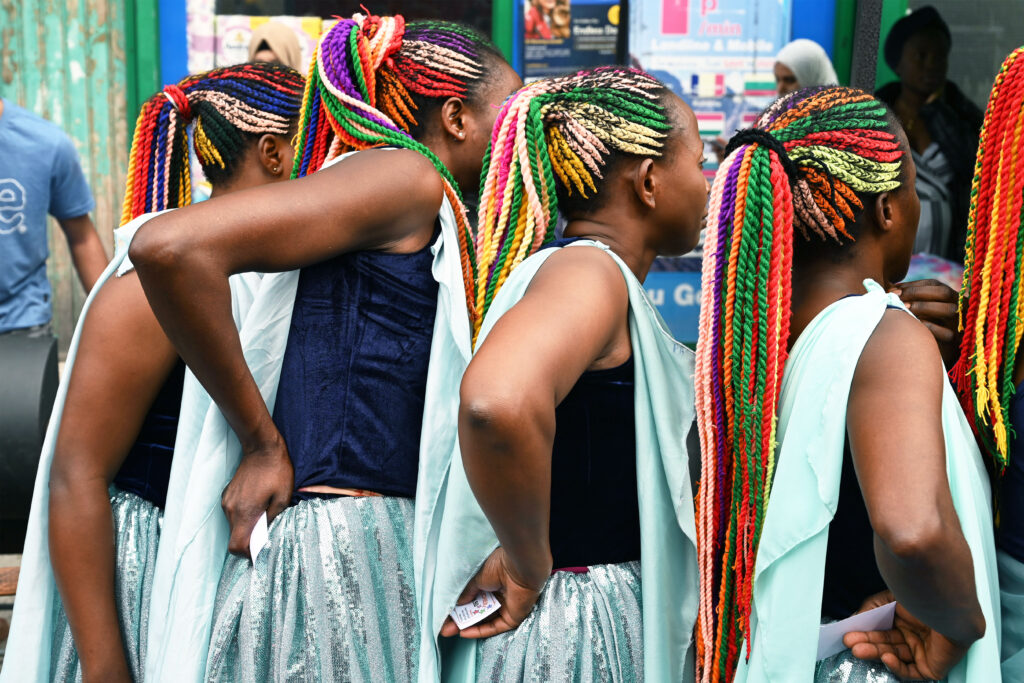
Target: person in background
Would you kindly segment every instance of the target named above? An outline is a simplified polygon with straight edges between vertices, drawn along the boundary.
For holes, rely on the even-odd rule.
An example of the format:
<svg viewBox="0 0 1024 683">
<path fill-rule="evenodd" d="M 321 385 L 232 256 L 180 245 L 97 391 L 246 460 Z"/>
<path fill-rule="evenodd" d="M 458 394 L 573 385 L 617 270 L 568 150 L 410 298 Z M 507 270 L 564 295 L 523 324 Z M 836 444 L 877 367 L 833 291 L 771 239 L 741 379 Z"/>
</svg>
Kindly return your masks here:
<svg viewBox="0 0 1024 683">
<path fill-rule="evenodd" d="M 881 87 L 875 95 L 893 109 L 907 134 L 918 173 L 916 183 L 922 206 L 918 231 L 914 246 L 915 252 L 926 252 L 962 263 L 970 197 L 970 188 L 983 113 L 947 77 L 948 59 L 951 47 L 951 35 L 947 24 L 933 7 L 926 5 L 896 22 L 885 40 L 884 59 L 900 79 Z"/>
<path fill-rule="evenodd" d="M 269 21 L 256 28 L 253 32 L 249 46 L 248 57 L 249 61 L 279 63 L 290 67 L 304 74 L 308 65 L 304 63 L 298 38 L 295 32 L 290 28 L 278 22 Z"/>
<path fill-rule="evenodd" d="M 52 296 L 46 270 L 49 253 L 46 220 L 47 213 L 56 218 L 66 238 L 74 266 L 86 291 L 90 290 L 107 264 L 107 256 L 89 214 L 95 205 L 73 143 L 57 125 L 43 119 L 5 99 L 0 98 L 0 265 L 0 334 L 13 333 L 41 336 L 51 334 Z"/>
<path fill-rule="evenodd" d="M 783 47 L 777 55 L 773 70 L 777 87 L 778 95 L 782 96 L 802 88 L 818 86 L 830 86 L 838 84 L 838 78 L 828 55 L 822 46 L 810 39 L 796 39 Z"/>
<path fill-rule="evenodd" d="M 143 676 L 148 605 L 186 369 L 151 311 L 137 277 L 125 256 L 133 232 L 154 215 L 190 203 L 187 125 L 195 126 L 194 142 L 216 196 L 289 178 L 293 155 L 290 142 L 297 125 L 304 83 L 299 73 L 283 65 L 260 63 L 227 67 L 189 77 L 160 91 L 144 104 L 136 126 L 120 228 L 115 231 L 118 250 L 83 309 L 67 360 L 63 382 L 40 460 L 9 648 L 0 681 L 139 681 Z M 260 277 L 247 272 L 232 279 L 232 306 L 238 320 Z"/>
<path fill-rule="evenodd" d="M 838 84 L 838 79 L 827 52 L 817 43 L 808 39 L 796 39 L 784 46 L 777 55 L 773 70 L 779 97 L 803 88 L 818 86 L 832 86 Z M 741 125 L 742 114 L 747 111 L 747 106 L 735 106 L 722 129 L 731 136 Z M 724 153 L 728 138 L 719 135 L 711 144 L 719 163 L 723 162 L 725 157 Z"/>
<path fill-rule="evenodd" d="M 1024 192 L 1024 156 L 1020 155 L 1018 142 L 1024 126 L 1024 46 L 1007 56 L 993 86 L 980 135 L 966 243 L 964 283 L 960 303 L 960 318 L 964 332 L 959 361 L 950 373 L 960 393 L 961 402 L 973 426 L 995 482 L 997 514 L 996 538 L 1002 615 L 1001 666 L 1003 681 L 1024 681 L 1024 437 L 1024 356 L 1021 352 L 1019 294 L 1024 277 L 1021 240 L 1024 217 L 1021 210 Z"/>
<path fill-rule="evenodd" d="M 530 0 L 525 4 L 524 35 L 527 40 L 541 39 L 550 41 L 554 36 L 552 30 L 553 14 L 556 8 L 556 0 Z"/>
</svg>

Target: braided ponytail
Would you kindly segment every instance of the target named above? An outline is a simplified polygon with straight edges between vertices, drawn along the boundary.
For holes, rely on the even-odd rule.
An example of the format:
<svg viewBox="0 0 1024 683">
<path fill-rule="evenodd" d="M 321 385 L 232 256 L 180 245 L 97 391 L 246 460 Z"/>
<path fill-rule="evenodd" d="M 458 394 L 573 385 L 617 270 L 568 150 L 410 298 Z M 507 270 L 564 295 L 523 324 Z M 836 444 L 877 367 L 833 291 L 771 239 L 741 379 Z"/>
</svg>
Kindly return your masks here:
<svg viewBox="0 0 1024 683">
<path fill-rule="evenodd" d="M 385 145 L 414 150 L 428 158 L 444 179 L 445 193 L 455 210 L 467 305 L 472 323 L 477 319 L 472 293 L 477 271 L 471 229 L 457 182 L 439 158 L 418 139 L 429 111 L 450 97 L 471 98 L 483 87 L 487 70 L 485 61 L 502 60 L 498 52 L 487 40 L 469 28 L 443 21 L 406 22 L 401 15 L 384 17 L 357 15 L 339 22 L 321 38 L 313 57 L 304 97 L 293 177 L 302 177 L 319 169 L 325 161 L 344 152 Z"/>
<path fill-rule="evenodd" d="M 642 71 L 605 67 L 560 78 L 539 80 L 521 89 L 503 104 L 496 122 L 482 175 L 476 252 L 479 264 L 474 300 L 479 314 L 474 329 L 474 341 L 483 317 L 511 270 L 551 238 L 560 205 L 577 207 L 599 195 L 603 179 L 602 172 L 617 153 L 658 158 L 671 125 L 659 100 L 665 86 Z"/>
<path fill-rule="evenodd" d="M 697 503 L 697 529 L 700 583 L 700 598 L 696 641 L 699 678 L 703 681 L 728 681 L 733 679 L 743 639 L 748 639 L 756 554 L 768 504 L 775 464 L 777 411 L 790 331 L 794 224 L 804 241 L 840 245 L 855 240 L 854 224 L 868 196 L 898 188 L 903 153 L 887 108 L 870 95 L 851 88 L 813 88 L 797 92 L 776 102 L 763 114 L 754 130 L 741 132 L 730 144 L 728 157 L 718 171 L 712 192 L 703 264 L 700 327 L 695 370 L 697 420 L 702 450 L 702 474 Z"/>
<path fill-rule="evenodd" d="M 1024 136 L 1024 50 L 1022 46 L 1006 58 L 992 88 L 981 132 L 972 187 L 966 245 L 964 278 L 959 301 L 960 330 L 964 331 L 959 359 L 951 373 L 966 414 L 987 453 L 992 457 L 996 473 L 1001 475 L 1009 464 L 1010 402 L 1016 391 L 1013 381 L 1017 350 L 1024 334 L 1022 258 L 1024 252 L 1024 156 L 1019 152 Z"/>
<path fill-rule="evenodd" d="M 131 149 L 121 225 L 144 213 L 191 204 L 191 186 L 187 128 L 194 120 L 194 143 L 196 152 L 207 178 L 216 184 L 232 177 L 248 145 L 254 137 L 268 133 L 284 135 L 290 133 L 298 115 L 303 82 L 301 75 L 288 67 L 263 63 L 251 63 L 219 69 L 188 77 L 176 85 L 169 85 L 145 102 L 138 117 Z"/>
</svg>

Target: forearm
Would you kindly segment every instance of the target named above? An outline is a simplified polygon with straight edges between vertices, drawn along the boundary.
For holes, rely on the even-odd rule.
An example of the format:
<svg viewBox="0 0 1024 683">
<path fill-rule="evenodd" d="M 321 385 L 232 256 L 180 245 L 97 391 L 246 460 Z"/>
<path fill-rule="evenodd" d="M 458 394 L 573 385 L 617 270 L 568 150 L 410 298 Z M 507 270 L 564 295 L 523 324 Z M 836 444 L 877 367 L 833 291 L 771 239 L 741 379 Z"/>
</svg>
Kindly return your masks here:
<svg viewBox="0 0 1024 683">
<path fill-rule="evenodd" d="M 132 258 L 152 309 L 170 341 L 216 403 L 241 442 L 244 452 L 252 452 L 280 438 L 245 360 L 232 313 L 228 274 L 200 256 L 185 254 L 169 263 L 145 250 L 136 252 L 133 245 Z"/>
<path fill-rule="evenodd" d="M 549 538 L 551 453 L 554 422 L 552 407 L 550 420 L 520 419 L 514 416 L 500 416 L 488 410 L 463 410 L 460 414 L 460 441 L 464 465 L 471 488 L 519 576 L 535 588 L 541 587 L 551 573 L 552 561 Z"/>
<path fill-rule="evenodd" d="M 83 678 L 87 681 L 130 680 L 127 660 L 123 649 L 115 597 L 115 535 L 106 480 L 100 476 L 92 478 L 80 478 L 65 484 L 51 485 L 49 508 L 49 548 L 54 575 L 83 669 Z"/>
<path fill-rule="evenodd" d="M 60 222 L 67 238 L 69 249 L 74 267 L 86 292 L 90 291 L 102 273 L 109 260 L 105 250 L 90 218 L 85 216 Z"/>
<path fill-rule="evenodd" d="M 985 629 L 985 620 L 977 597 L 972 556 L 965 539 L 959 531 L 958 519 L 951 522 L 957 533 L 946 533 L 932 542 L 912 550 L 900 549 L 894 550 L 876 534 L 875 539 L 875 555 L 880 572 L 898 601 L 918 619 L 956 643 L 966 646 L 981 637 Z"/>
</svg>

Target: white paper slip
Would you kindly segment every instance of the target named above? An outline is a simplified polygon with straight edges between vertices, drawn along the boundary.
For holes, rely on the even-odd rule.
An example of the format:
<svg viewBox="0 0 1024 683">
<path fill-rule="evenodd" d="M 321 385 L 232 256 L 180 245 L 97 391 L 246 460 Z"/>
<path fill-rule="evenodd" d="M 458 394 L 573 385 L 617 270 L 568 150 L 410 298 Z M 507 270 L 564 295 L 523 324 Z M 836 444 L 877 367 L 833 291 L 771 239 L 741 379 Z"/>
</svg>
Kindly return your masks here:
<svg viewBox="0 0 1024 683">
<path fill-rule="evenodd" d="M 484 591 L 479 593 L 471 602 L 463 605 L 457 605 L 451 612 L 451 616 L 460 630 L 467 628 L 481 621 L 499 609 L 501 605 L 492 593 Z"/>
<path fill-rule="evenodd" d="M 822 660 L 848 648 L 843 644 L 843 638 L 847 633 L 857 631 L 870 631 L 887 630 L 893 627 L 896 602 L 891 602 L 887 604 L 833 623 L 820 626 L 817 660 Z"/>
<path fill-rule="evenodd" d="M 269 539 L 267 514 L 264 512 L 257 521 L 251 532 L 249 544 L 251 561 L 255 563 L 256 559 L 261 551 L 270 544 Z"/>
</svg>

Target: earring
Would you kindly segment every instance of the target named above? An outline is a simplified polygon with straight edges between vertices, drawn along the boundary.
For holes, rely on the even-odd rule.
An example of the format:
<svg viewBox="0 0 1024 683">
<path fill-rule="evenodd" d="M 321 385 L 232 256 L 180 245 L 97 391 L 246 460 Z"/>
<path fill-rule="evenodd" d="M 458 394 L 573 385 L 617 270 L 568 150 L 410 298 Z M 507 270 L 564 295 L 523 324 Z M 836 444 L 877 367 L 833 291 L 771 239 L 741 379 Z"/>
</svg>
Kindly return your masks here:
<svg viewBox="0 0 1024 683">
<path fill-rule="evenodd" d="M 457 137 L 461 140 L 465 138 L 465 133 L 464 131 L 460 131 Z"/>
<path fill-rule="evenodd" d="M 276 174 L 279 173 L 280 170 L 278 166 L 276 166 L 272 168 L 272 173 Z"/>
</svg>

